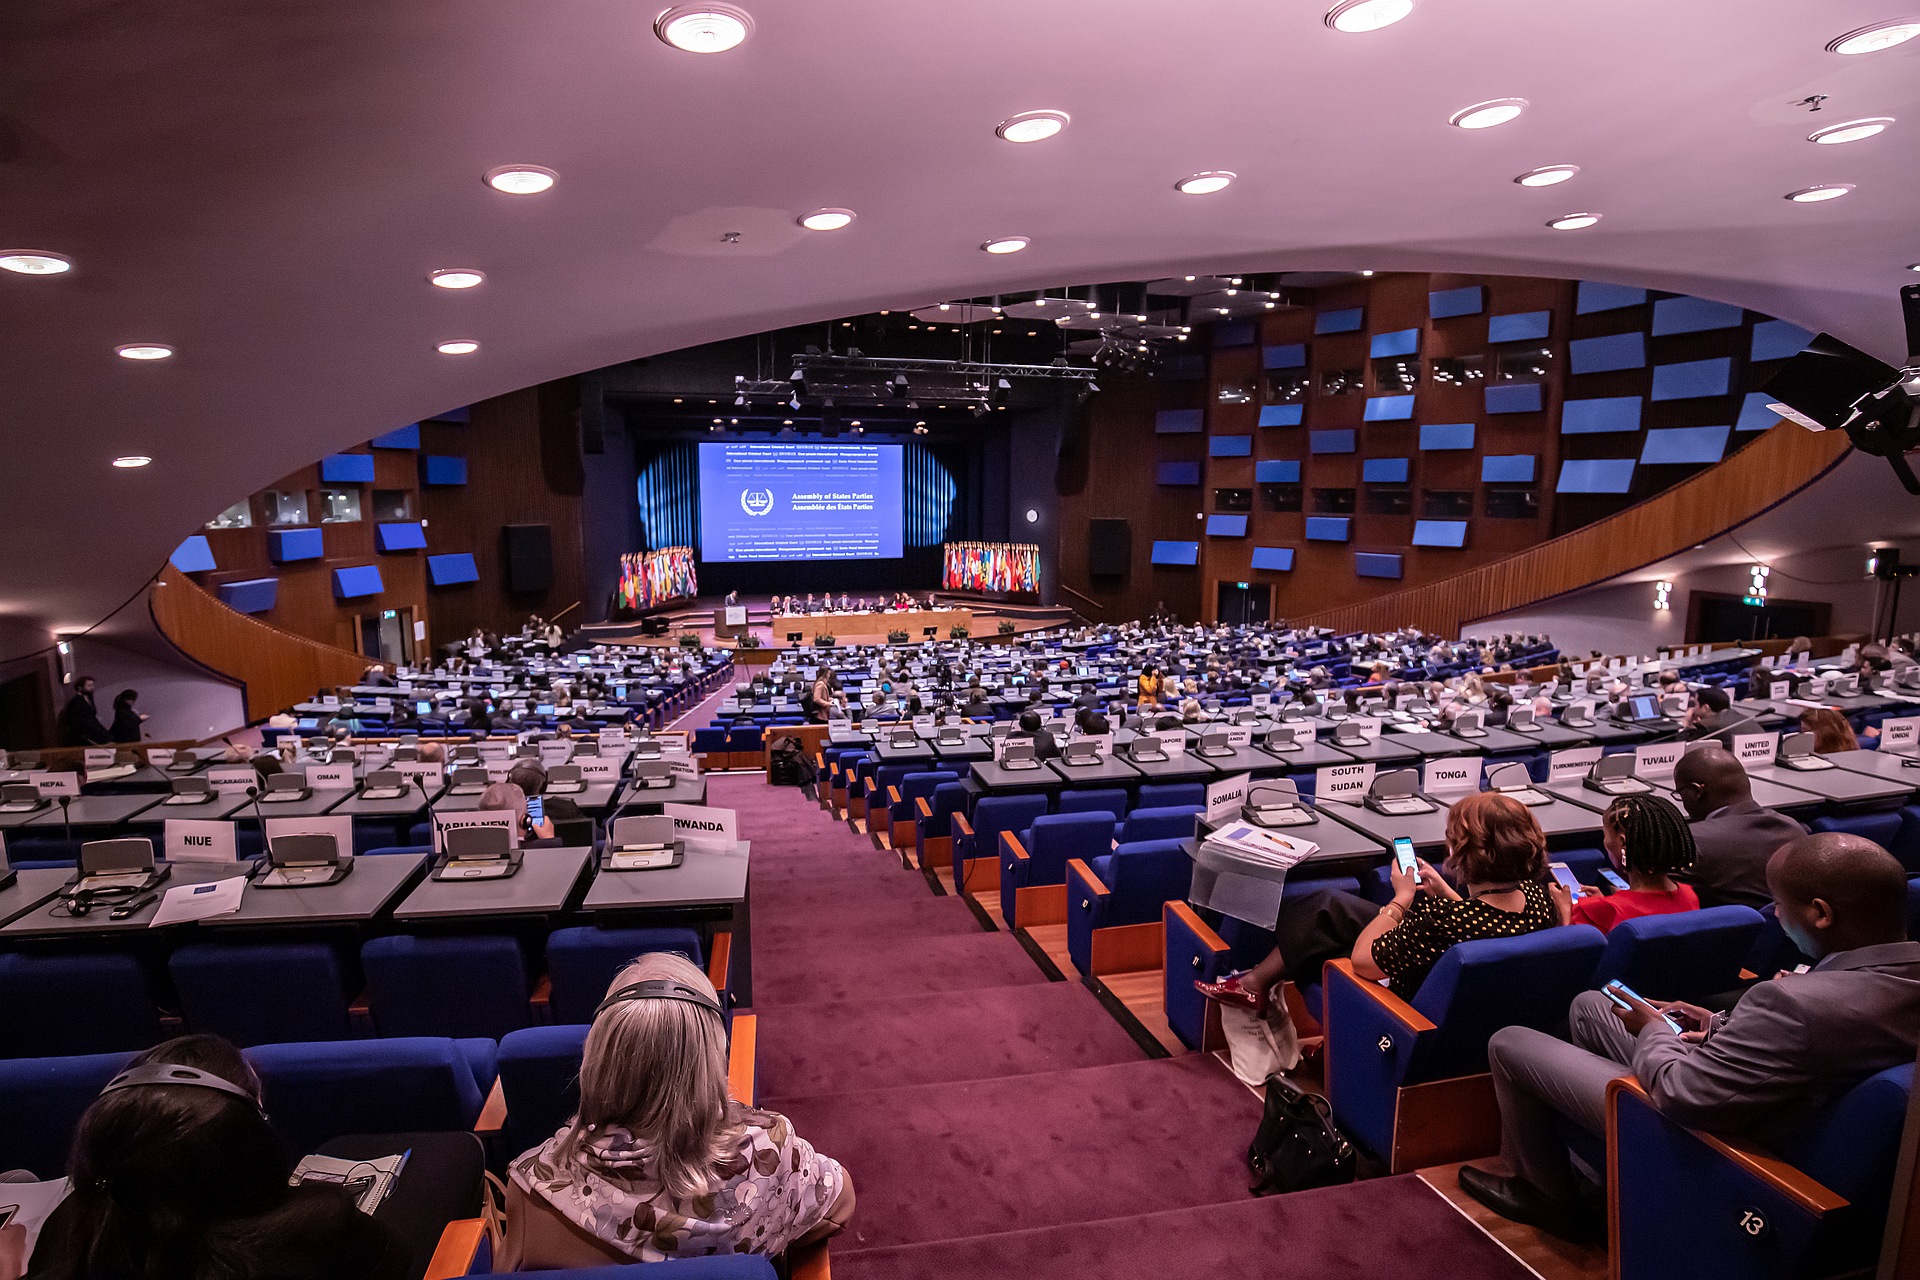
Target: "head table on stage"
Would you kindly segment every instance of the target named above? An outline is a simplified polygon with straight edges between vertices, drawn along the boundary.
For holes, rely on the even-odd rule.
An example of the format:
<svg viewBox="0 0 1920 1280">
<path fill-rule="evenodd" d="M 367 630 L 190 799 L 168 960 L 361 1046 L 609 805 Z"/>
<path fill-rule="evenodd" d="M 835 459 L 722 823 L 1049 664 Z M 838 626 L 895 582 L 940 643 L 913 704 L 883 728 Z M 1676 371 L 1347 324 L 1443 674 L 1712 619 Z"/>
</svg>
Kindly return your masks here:
<svg viewBox="0 0 1920 1280">
<path fill-rule="evenodd" d="M 905 631 L 913 642 L 922 640 L 925 627 L 936 628 L 936 637 L 945 639 L 954 625 L 972 629 L 972 611 L 967 609 L 919 609 L 782 614 L 772 617 L 771 630 L 775 643 L 781 643 L 791 633 L 800 632 L 804 643 L 811 643 L 815 635 L 830 634 L 840 643 L 884 642 L 890 632 Z"/>
</svg>

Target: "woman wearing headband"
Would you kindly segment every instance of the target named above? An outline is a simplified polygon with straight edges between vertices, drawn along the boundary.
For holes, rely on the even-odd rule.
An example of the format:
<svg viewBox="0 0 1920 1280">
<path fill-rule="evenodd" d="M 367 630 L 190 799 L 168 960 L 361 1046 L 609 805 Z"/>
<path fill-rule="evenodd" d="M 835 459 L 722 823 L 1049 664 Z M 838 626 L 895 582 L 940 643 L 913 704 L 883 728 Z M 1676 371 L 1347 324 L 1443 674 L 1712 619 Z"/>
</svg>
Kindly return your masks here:
<svg viewBox="0 0 1920 1280">
<path fill-rule="evenodd" d="M 855 1194 L 844 1168 L 797 1136 L 785 1116 L 750 1108 L 728 1096 L 728 1032 L 714 989 L 697 966 L 672 953 L 648 953 L 620 973 L 595 1017 L 583 1053 L 578 1114 L 547 1142 L 517 1158 L 509 1167 L 508 1230 L 498 1270 L 552 1269 L 747 1252 L 769 1255 L 837 1233 L 851 1217 Z"/>
</svg>

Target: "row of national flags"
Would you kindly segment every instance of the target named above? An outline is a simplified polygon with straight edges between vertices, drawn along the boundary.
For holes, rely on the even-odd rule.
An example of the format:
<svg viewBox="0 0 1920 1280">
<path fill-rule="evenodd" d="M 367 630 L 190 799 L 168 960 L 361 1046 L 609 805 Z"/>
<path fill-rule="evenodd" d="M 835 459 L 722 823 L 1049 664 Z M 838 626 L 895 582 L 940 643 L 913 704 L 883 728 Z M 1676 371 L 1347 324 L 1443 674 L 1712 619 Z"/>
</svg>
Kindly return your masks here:
<svg viewBox="0 0 1920 1280">
<path fill-rule="evenodd" d="M 1039 580 L 1038 547 L 1030 544 L 962 542 L 944 544 L 943 588 L 951 590 L 1037 592 Z"/>
<path fill-rule="evenodd" d="M 617 591 L 619 603 L 623 608 L 637 610 L 650 608 L 669 600 L 696 595 L 698 590 L 693 549 L 680 545 L 645 553 L 626 553 L 621 558 L 621 575 Z"/>
</svg>

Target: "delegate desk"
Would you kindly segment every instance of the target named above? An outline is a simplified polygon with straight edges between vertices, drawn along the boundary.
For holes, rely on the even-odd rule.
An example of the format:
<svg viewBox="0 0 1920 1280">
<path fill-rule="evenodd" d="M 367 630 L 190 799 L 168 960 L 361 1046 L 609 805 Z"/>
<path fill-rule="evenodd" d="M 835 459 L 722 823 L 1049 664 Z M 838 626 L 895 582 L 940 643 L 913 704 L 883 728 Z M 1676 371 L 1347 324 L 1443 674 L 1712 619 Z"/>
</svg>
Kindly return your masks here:
<svg viewBox="0 0 1920 1280">
<path fill-rule="evenodd" d="M 505 879 L 436 881 L 428 877 L 392 911 L 396 922 L 550 915 L 562 909 L 589 864 L 594 850 L 586 847 L 524 848 L 520 870 Z"/>
<path fill-rule="evenodd" d="M 1827 754 L 1825 758 L 1846 769 L 1871 775 L 1892 782 L 1920 786 L 1920 756 L 1906 755 L 1891 751 L 1858 749 Z"/>
<path fill-rule="evenodd" d="M 1460 738 L 1454 735 L 1417 730 L 1405 731 L 1389 731 L 1383 734 L 1384 740 L 1394 745 L 1413 749 L 1424 759 L 1451 758 L 1483 755 L 1488 749 L 1483 743 Z"/>
<path fill-rule="evenodd" d="M 64 816 L 57 801 L 34 817 L 27 825 L 37 827 L 60 827 L 69 823 L 75 828 L 90 827 L 111 827 L 128 821 L 157 805 L 164 797 L 156 792 L 146 794 L 81 796 L 71 801 Z M 146 823 L 159 822 L 161 815 L 153 814 L 144 819 Z"/>
<path fill-rule="evenodd" d="M 1814 770 L 1799 770 L 1773 764 L 1748 766 L 1747 772 L 1755 787 L 1757 801 L 1759 783 L 1764 782 L 1812 794 L 1839 807 L 1850 809 L 1879 809 L 1896 808 L 1913 794 L 1920 778 L 1898 779 L 1842 767 Z"/>
<path fill-rule="evenodd" d="M 707 778 L 701 775 L 675 774 L 671 785 L 663 788 L 643 788 L 631 781 L 625 784 L 619 798 L 620 805 L 637 814 L 658 813 L 664 804 L 706 805 L 707 796 Z"/>
<path fill-rule="evenodd" d="M 1189 742 L 1188 754 L 1212 766 L 1224 777 L 1245 773 L 1256 779 L 1279 777 L 1302 771 L 1306 767 L 1295 758 L 1303 753 L 1270 753 L 1252 746 L 1236 747 L 1223 754 L 1206 754 L 1197 750 L 1197 743 Z M 1351 763 L 1351 759 L 1343 759 L 1338 763 Z"/>
<path fill-rule="evenodd" d="M 1750 775 L 1749 780 L 1752 798 L 1761 807 L 1799 817 L 1809 816 L 1826 803 L 1821 796 Z M 1585 786 L 1583 779 L 1576 778 L 1563 781 L 1536 784 L 1536 788 L 1563 800 L 1603 813 L 1615 797 Z M 1656 794 L 1684 810 L 1668 778 L 1651 780 Z"/>
<path fill-rule="evenodd" d="M 1052 758 L 1045 762 L 1046 767 L 1070 787 L 1129 786 L 1140 781 L 1141 774 L 1127 762 L 1103 753 L 1092 764 L 1072 765 L 1065 764 L 1062 758 Z"/>
<path fill-rule="evenodd" d="M 944 639 L 953 626 L 972 627 L 973 613 L 968 609 L 935 610 L 866 611 L 776 615 L 770 621 L 770 630 L 777 643 L 796 631 L 803 636 L 803 643 L 810 643 L 814 635 L 831 634 L 841 643 L 883 643 L 890 632 L 905 631 L 916 645 L 923 639 L 925 627 L 936 628 L 936 638 Z"/>
<path fill-rule="evenodd" d="M 740 1007 L 752 1007 L 751 923 L 748 884 L 750 841 L 739 841 L 730 854 L 687 849 L 678 867 L 628 872 L 597 870 L 580 909 L 611 926 L 621 917 L 645 918 L 668 912 L 684 917 L 703 908 L 712 909 L 715 918 L 726 920 L 733 935 L 729 957 L 730 985 Z"/>
<path fill-rule="evenodd" d="M 1165 760 L 1143 760 L 1127 757 L 1127 762 L 1145 783 L 1162 784 L 1189 782 L 1210 782 L 1221 775 L 1212 763 L 1187 751 L 1177 754 L 1169 753 Z"/>
<path fill-rule="evenodd" d="M 883 734 L 878 742 L 872 749 L 875 756 L 881 764 L 912 764 L 931 763 L 935 758 L 936 752 L 932 744 L 923 739 L 916 737 L 912 745 L 896 747 L 892 745 L 890 736 Z"/>
<path fill-rule="evenodd" d="M 1524 742 L 1525 747 L 1513 747 L 1515 751 L 1527 748 L 1550 751 L 1573 748 L 1594 744 L 1595 739 L 1583 731 L 1560 724 L 1536 720 L 1531 728 L 1525 730 L 1501 729 L 1487 729 L 1488 741 L 1497 733 L 1502 735 L 1501 740 L 1514 739 Z M 1509 748 L 1488 746 L 1489 752 L 1504 753 Z"/>
<path fill-rule="evenodd" d="M 968 732 L 963 743 L 957 745 L 943 744 L 936 739 L 933 745 L 936 758 L 942 761 L 967 762 L 991 760 L 993 752 L 993 741 L 983 726 L 981 732 Z"/>
<path fill-rule="evenodd" d="M 239 912 L 199 922 L 205 928 L 360 924 L 382 914 L 413 881 L 428 858 L 424 854 L 353 857 L 349 874 L 335 884 L 289 889 L 262 889 L 251 884 L 243 895 Z"/>
<path fill-rule="evenodd" d="M 1550 849 L 1558 850 L 1599 845 L 1602 829 L 1601 810 L 1577 803 L 1536 784 L 1533 789 L 1549 797 L 1547 804 L 1526 806 L 1547 838 Z M 1457 801 L 1459 797 L 1452 797 L 1450 802 Z"/>
<path fill-rule="evenodd" d="M 1329 741 L 1326 745 L 1356 761 L 1375 764 L 1384 769 L 1418 766 L 1423 754 L 1416 746 L 1402 743 L 1399 739 L 1408 735 L 1383 735 L 1360 742 L 1347 742 Z"/>
<path fill-rule="evenodd" d="M 209 883 L 244 874 L 247 864 L 207 864 L 173 863 L 168 878 L 162 882 L 152 899 L 125 919 L 112 919 L 113 903 L 104 903 L 83 916 L 71 916 L 57 909 L 61 904 L 56 901 L 42 904 L 13 920 L 0 933 L 9 939 L 46 938 L 86 938 L 146 931 L 165 893 L 177 886 Z"/>
<path fill-rule="evenodd" d="M 579 792 L 555 792 L 550 789 L 544 794 L 544 799 L 567 799 L 572 801 L 586 814 L 591 815 L 611 808 L 616 794 L 621 784 L 616 781 L 599 780 L 589 783 Z M 434 808 L 437 813 L 469 812 L 479 809 L 484 791 L 458 795 L 445 793 L 435 798 Z"/>
<path fill-rule="evenodd" d="M 1389 847 L 1395 838 L 1405 836 L 1412 840 L 1418 854 L 1437 865 L 1436 852 L 1443 856 L 1446 848 L 1447 805 L 1428 797 L 1435 810 L 1429 814 L 1391 815 L 1379 813 L 1359 803 L 1337 800 L 1317 801 L 1316 806 L 1319 813 L 1346 825 Z"/>
<path fill-rule="evenodd" d="M 425 810 L 427 801 L 419 787 L 410 784 L 407 790 L 400 796 L 388 799 L 366 799 L 363 794 L 364 788 L 356 789 L 329 811 L 331 816 L 345 816 L 357 818 L 412 818 Z M 429 784 L 428 793 L 437 805 L 445 783 Z"/>
<path fill-rule="evenodd" d="M 1588 738 L 1588 745 L 1598 744 L 1605 748 L 1615 748 L 1635 745 L 1655 736 L 1655 730 L 1626 723 L 1614 722 L 1602 717 L 1596 717 L 1592 723 L 1566 727 L 1576 731 Z M 1670 726 L 1672 722 L 1661 722 Z"/>
<path fill-rule="evenodd" d="M 268 819 L 318 817 L 326 814 L 342 801 L 354 793 L 346 788 L 312 789 L 306 797 L 295 800 L 267 802 L 263 792 L 259 805 L 259 814 Z M 218 816 L 238 820 L 254 819 L 255 815 L 253 803 L 242 794 L 237 797 L 238 804 L 227 805 L 228 796 L 223 796 L 215 803 L 224 811 Z M 190 810 L 196 806 L 169 806 L 170 809 Z M 189 817 L 193 815 L 185 811 L 171 816 Z"/>
<path fill-rule="evenodd" d="M 1388 844 L 1323 812 L 1307 798 L 1301 797 L 1301 807 L 1314 815 L 1315 820 L 1310 824 L 1280 828 L 1262 828 L 1278 834 L 1310 841 L 1319 846 L 1318 852 L 1299 863 L 1295 870 L 1311 867 L 1316 876 L 1330 874 L 1326 864 L 1356 863 L 1350 870 L 1354 873 L 1385 862 L 1390 852 Z M 1189 841 L 1187 851 L 1191 858 L 1197 851 L 1197 841 Z"/>
<path fill-rule="evenodd" d="M 1511 757 L 1548 749 L 1545 742 L 1530 734 L 1510 732 L 1501 728 L 1489 727 L 1472 736 L 1466 736 L 1452 731 L 1421 736 L 1438 736 L 1461 742 L 1477 753 L 1483 753 L 1490 757 Z"/>
<path fill-rule="evenodd" d="M 83 795 L 102 795 L 168 791 L 170 784 L 169 775 L 150 765 L 139 765 L 123 773 L 100 771 L 88 774 L 82 785 Z"/>
<path fill-rule="evenodd" d="M 44 904 L 68 882 L 75 873 L 70 868 L 23 868 L 16 871 L 14 882 L 0 891 L 0 925 L 4 925 Z"/>
<path fill-rule="evenodd" d="M 1055 790 L 1063 786 L 1060 777 L 1040 762 L 1038 768 L 1008 769 L 992 759 L 971 762 L 970 774 L 974 782 L 985 791 L 996 794 L 1014 794 L 1026 792 Z"/>
</svg>

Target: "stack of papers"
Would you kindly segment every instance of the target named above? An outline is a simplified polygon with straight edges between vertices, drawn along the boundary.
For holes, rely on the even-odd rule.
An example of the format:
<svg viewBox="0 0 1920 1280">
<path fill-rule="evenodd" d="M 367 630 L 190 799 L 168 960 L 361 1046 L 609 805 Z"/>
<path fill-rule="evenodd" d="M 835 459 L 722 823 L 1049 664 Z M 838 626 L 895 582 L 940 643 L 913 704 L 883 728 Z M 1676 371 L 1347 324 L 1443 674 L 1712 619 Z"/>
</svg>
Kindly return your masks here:
<svg viewBox="0 0 1920 1280">
<path fill-rule="evenodd" d="M 1284 871 L 1319 852 L 1319 846 L 1311 841 L 1292 837 L 1244 822 L 1233 822 L 1220 827 L 1203 841 L 1202 850 L 1238 861 L 1257 864 Z"/>
</svg>

